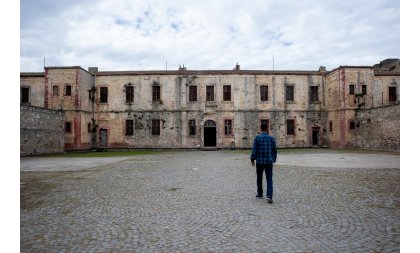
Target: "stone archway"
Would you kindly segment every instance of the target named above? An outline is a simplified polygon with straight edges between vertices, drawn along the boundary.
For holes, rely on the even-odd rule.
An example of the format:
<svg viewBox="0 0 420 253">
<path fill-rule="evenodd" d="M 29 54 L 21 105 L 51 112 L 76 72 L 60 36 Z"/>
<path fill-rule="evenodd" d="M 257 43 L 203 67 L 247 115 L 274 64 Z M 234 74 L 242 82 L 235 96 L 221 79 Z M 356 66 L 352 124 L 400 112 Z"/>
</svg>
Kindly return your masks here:
<svg viewBox="0 0 420 253">
<path fill-rule="evenodd" d="M 216 125 L 215 121 L 211 120 L 207 120 L 204 125 L 204 147 L 215 147 L 217 146 L 217 142 Z"/>
</svg>

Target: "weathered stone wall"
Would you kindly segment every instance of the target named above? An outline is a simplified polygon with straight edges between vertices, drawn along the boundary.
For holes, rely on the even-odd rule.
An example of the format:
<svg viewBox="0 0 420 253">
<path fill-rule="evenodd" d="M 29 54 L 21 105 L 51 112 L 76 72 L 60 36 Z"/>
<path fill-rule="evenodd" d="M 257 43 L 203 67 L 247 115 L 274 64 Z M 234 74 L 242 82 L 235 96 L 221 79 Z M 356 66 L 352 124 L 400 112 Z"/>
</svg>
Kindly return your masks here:
<svg viewBox="0 0 420 253">
<path fill-rule="evenodd" d="M 25 87 L 29 88 L 29 101 L 28 105 L 30 105 L 40 107 L 44 107 L 44 91 L 45 79 L 42 73 L 33 73 L 35 74 L 28 73 L 30 74 L 21 75 L 20 80 L 20 87 Z"/>
<path fill-rule="evenodd" d="M 400 150 L 400 105 L 392 105 L 369 109 L 362 109 L 357 111 L 357 125 L 354 136 L 350 140 L 353 146 L 353 147 L 380 150 Z"/>
<path fill-rule="evenodd" d="M 64 113 L 60 111 L 25 105 L 20 105 L 20 152 L 22 156 L 35 155 L 39 154 L 60 153 L 64 153 L 64 132 L 63 123 Z"/>
</svg>

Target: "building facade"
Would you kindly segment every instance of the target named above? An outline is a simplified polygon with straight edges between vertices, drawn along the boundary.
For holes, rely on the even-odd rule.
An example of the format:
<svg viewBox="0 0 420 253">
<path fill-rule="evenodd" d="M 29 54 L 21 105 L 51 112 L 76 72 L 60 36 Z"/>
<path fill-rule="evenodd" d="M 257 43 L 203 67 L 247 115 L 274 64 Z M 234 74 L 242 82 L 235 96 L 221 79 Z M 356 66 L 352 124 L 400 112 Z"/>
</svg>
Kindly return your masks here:
<svg viewBox="0 0 420 253">
<path fill-rule="evenodd" d="M 398 129 L 398 136 L 393 136 L 392 140 L 398 143 L 381 148 L 382 143 L 372 148 L 372 142 L 357 139 L 360 123 L 357 116 L 363 111 L 398 107 L 399 115 L 399 59 L 388 59 L 374 66 L 342 66 L 327 72 L 323 66 L 317 71 L 281 71 L 241 70 L 238 64 L 234 70 L 188 70 L 184 67 L 174 71 L 100 71 L 94 67 L 87 70 L 80 67 L 46 67 L 43 73 L 21 73 L 21 103 L 47 109 L 60 110 L 64 112 L 64 130 L 65 150 L 75 150 L 129 148 L 250 148 L 261 124 L 266 122 L 269 126 L 269 133 L 276 138 L 278 147 L 363 147 L 363 143 L 370 143 L 370 148 L 378 149 L 399 148 L 399 116 L 391 115 L 395 122 L 387 125 Z M 365 117 L 363 127 L 370 122 Z M 369 118 L 371 123 L 379 121 Z M 384 124 L 383 133 L 388 132 Z"/>
</svg>

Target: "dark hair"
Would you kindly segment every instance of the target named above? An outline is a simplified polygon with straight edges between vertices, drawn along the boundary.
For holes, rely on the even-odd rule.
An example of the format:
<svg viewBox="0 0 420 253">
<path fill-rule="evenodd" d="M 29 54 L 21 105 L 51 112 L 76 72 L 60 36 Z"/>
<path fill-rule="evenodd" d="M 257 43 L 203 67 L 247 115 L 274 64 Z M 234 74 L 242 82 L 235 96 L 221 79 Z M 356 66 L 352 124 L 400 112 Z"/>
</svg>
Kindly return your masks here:
<svg viewBox="0 0 420 253">
<path fill-rule="evenodd" d="M 267 124 L 263 123 L 262 125 L 261 123 L 261 130 L 263 131 L 267 131 L 268 127 Z"/>
</svg>

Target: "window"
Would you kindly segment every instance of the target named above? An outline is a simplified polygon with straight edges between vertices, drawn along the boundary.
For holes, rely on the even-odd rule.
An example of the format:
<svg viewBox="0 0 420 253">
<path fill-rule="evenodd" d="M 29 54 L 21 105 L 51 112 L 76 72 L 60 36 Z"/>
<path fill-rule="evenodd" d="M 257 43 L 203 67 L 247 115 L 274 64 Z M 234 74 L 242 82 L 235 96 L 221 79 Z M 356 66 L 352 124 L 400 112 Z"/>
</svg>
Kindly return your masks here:
<svg viewBox="0 0 420 253">
<path fill-rule="evenodd" d="M 367 85 L 362 85 L 362 95 L 366 95 L 367 93 Z"/>
<path fill-rule="evenodd" d="M 192 136 L 196 135 L 196 120 L 189 120 L 189 135 Z"/>
<path fill-rule="evenodd" d="M 349 86 L 349 95 L 354 95 L 354 85 L 352 84 L 350 85 Z"/>
<path fill-rule="evenodd" d="M 100 103 L 107 103 L 108 101 L 108 87 L 100 87 Z"/>
<path fill-rule="evenodd" d="M 153 101 L 158 102 L 160 101 L 160 86 L 155 86 L 157 85 L 153 86 L 153 92 L 152 97 L 153 95 L 152 99 Z"/>
<path fill-rule="evenodd" d="M 153 119 L 152 122 L 152 135 L 160 135 L 160 120 L 158 119 Z"/>
<path fill-rule="evenodd" d="M 396 87 L 389 87 L 389 102 L 396 102 L 397 100 L 397 91 Z"/>
<path fill-rule="evenodd" d="M 315 102 L 319 101 L 318 98 L 318 86 L 310 86 L 310 102 Z"/>
<path fill-rule="evenodd" d="M 294 135 L 295 133 L 295 120 L 291 119 L 289 119 L 289 121 L 288 119 L 286 123 L 287 127 L 287 135 Z"/>
<path fill-rule="evenodd" d="M 224 85 L 223 88 L 223 101 L 231 101 L 231 85 Z"/>
<path fill-rule="evenodd" d="M 65 133 L 71 133 L 71 122 L 65 122 Z"/>
<path fill-rule="evenodd" d="M 71 85 L 66 85 L 65 88 L 65 94 L 63 95 L 67 96 L 71 96 Z"/>
<path fill-rule="evenodd" d="M 228 119 L 224 121 L 225 123 L 225 135 L 232 135 L 232 120 Z"/>
<path fill-rule="evenodd" d="M 350 130 L 354 130 L 355 128 L 355 121 L 350 121 L 349 124 L 349 128 Z"/>
<path fill-rule="evenodd" d="M 267 119 L 262 119 L 260 122 L 260 127 L 262 124 L 266 124 L 267 126 L 267 133 L 269 133 L 270 125 L 269 124 L 269 120 Z"/>
<path fill-rule="evenodd" d="M 55 85 L 53 87 L 53 96 L 59 96 L 59 86 Z"/>
<path fill-rule="evenodd" d="M 21 87 L 21 103 L 29 103 L 29 87 Z"/>
<path fill-rule="evenodd" d="M 214 86 L 206 86 L 206 101 L 214 101 Z"/>
<path fill-rule="evenodd" d="M 261 86 L 260 87 L 260 97 L 261 101 L 268 101 L 268 86 L 264 85 L 263 85 Z"/>
<path fill-rule="evenodd" d="M 126 103 L 133 103 L 134 101 L 134 86 L 126 86 Z"/>
<path fill-rule="evenodd" d="M 189 86 L 189 101 L 197 101 L 197 86 Z"/>
<path fill-rule="evenodd" d="M 87 125 L 87 129 L 88 133 L 91 133 L 92 129 L 91 128 L 91 123 L 88 123 Z"/>
<path fill-rule="evenodd" d="M 332 133 L 333 131 L 333 123 L 331 120 L 329 123 L 329 132 Z"/>
<path fill-rule="evenodd" d="M 294 86 L 286 86 L 286 101 L 294 101 Z"/>
<path fill-rule="evenodd" d="M 125 135 L 127 136 L 131 136 L 133 135 L 134 125 L 134 120 L 126 120 L 126 128 Z"/>
</svg>

